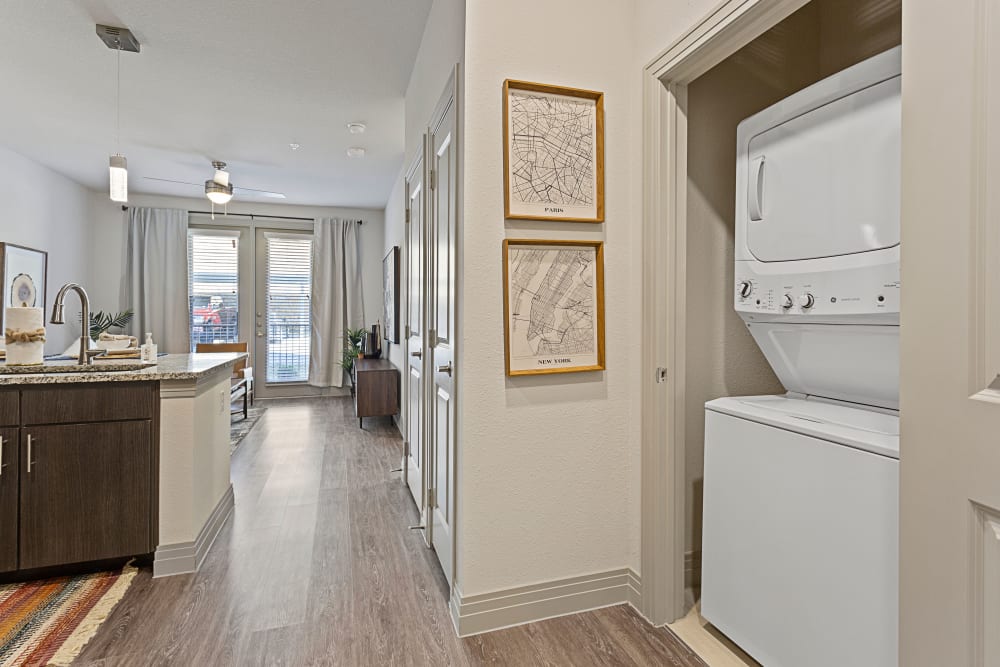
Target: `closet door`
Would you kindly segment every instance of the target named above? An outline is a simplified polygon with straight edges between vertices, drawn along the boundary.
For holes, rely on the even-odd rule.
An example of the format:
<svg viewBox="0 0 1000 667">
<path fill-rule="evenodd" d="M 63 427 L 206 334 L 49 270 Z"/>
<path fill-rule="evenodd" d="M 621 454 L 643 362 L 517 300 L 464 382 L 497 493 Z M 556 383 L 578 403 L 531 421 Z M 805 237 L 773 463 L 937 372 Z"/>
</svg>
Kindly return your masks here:
<svg viewBox="0 0 1000 667">
<path fill-rule="evenodd" d="M 453 78 L 440 101 L 431 126 L 429 144 L 431 177 L 429 230 L 432 240 L 430 245 L 431 305 L 429 311 L 431 316 L 428 346 L 431 353 L 431 361 L 428 403 L 429 423 L 429 462 L 430 466 L 427 522 L 430 540 L 448 581 L 452 581 L 454 538 L 453 534 L 455 474 L 456 376 L 456 292 L 458 189 L 458 173 L 457 118 Z"/>
<path fill-rule="evenodd" d="M 419 510 L 423 514 L 426 493 L 425 466 L 425 361 L 426 355 L 424 329 L 426 325 L 425 309 L 426 281 L 426 261 L 425 257 L 426 239 L 425 210 L 426 197 L 424 171 L 425 161 L 424 156 L 426 142 L 406 175 L 407 206 L 406 211 L 406 282 L 407 286 L 405 366 L 406 400 L 404 477 Z"/>
</svg>

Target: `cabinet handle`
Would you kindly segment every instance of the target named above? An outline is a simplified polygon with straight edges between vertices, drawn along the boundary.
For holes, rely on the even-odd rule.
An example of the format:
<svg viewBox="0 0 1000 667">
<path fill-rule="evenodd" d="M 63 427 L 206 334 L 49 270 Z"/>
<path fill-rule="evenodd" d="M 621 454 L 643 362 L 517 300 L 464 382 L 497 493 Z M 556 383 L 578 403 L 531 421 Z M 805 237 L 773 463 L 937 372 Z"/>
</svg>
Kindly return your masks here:
<svg viewBox="0 0 1000 667">
<path fill-rule="evenodd" d="M 445 373 L 451 377 L 453 370 L 451 363 L 449 363 L 438 367 L 437 372 L 441 373 Z"/>
<path fill-rule="evenodd" d="M 2 475 L 2 469 L 8 465 L 3 463 L 3 447 L 5 443 L 5 439 L 0 435 L 0 475 Z"/>
<path fill-rule="evenodd" d="M 27 437 L 27 473 L 31 473 L 32 465 L 32 454 L 33 436 L 29 434 Z"/>
</svg>

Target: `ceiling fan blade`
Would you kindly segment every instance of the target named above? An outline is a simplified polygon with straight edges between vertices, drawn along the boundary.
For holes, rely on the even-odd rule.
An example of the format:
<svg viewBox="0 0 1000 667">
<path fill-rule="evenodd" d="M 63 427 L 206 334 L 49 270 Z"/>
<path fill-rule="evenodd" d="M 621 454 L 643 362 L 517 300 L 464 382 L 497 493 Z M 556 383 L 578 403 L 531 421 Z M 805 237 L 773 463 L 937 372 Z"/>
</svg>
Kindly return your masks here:
<svg viewBox="0 0 1000 667">
<path fill-rule="evenodd" d="M 237 193 L 245 193 L 251 196 L 258 196 L 262 197 L 283 199 L 287 197 L 283 193 L 279 193 L 266 191 L 234 186 L 234 191 Z"/>
<path fill-rule="evenodd" d="M 204 183 L 193 183 L 189 182 L 170 179 L 159 178 L 155 177 L 144 176 L 143 178 L 147 180 L 151 180 L 170 183 L 181 184 L 193 186 L 198 187 L 203 187 Z"/>
</svg>

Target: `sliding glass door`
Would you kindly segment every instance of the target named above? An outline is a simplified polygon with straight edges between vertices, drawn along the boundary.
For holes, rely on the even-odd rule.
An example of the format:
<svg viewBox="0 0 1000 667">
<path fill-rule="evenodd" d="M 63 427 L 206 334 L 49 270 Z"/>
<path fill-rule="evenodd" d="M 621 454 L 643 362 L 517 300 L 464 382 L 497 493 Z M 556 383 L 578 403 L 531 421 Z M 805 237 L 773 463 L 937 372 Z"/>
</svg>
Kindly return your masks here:
<svg viewBox="0 0 1000 667">
<path fill-rule="evenodd" d="M 203 343 L 246 343 L 251 356 L 256 396 L 260 398 L 314 395 L 325 392 L 307 385 L 312 335 L 310 314 L 312 273 L 312 231 L 306 228 L 286 229 L 199 224 L 199 220 L 189 230 L 188 263 L 189 327 L 192 352 Z"/>
<path fill-rule="evenodd" d="M 256 306 L 254 312 L 254 321 L 257 367 L 255 373 L 261 396 L 301 395 L 313 392 L 307 387 L 312 333 L 310 318 L 312 270 L 312 233 L 301 231 L 256 229 Z"/>
</svg>

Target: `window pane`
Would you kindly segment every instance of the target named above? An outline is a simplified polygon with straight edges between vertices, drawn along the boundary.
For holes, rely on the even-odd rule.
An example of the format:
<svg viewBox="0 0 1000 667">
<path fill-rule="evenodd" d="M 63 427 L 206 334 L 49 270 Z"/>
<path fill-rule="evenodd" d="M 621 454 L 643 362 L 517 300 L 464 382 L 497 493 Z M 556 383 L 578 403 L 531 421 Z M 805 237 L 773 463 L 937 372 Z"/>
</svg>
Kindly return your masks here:
<svg viewBox="0 0 1000 667">
<path fill-rule="evenodd" d="M 267 242 L 267 343 L 266 382 L 271 383 L 294 382 L 304 382 L 308 380 L 311 332 L 310 313 L 311 291 L 311 239 L 300 236 L 279 237 L 269 236 Z"/>
<path fill-rule="evenodd" d="M 239 341 L 239 313 L 238 238 L 234 236 L 223 236 L 192 233 L 189 237 L 188 256 L 188 280 L 191 352 L 195 350 L 197 343 L 230 343 Z"/>
</svg>

